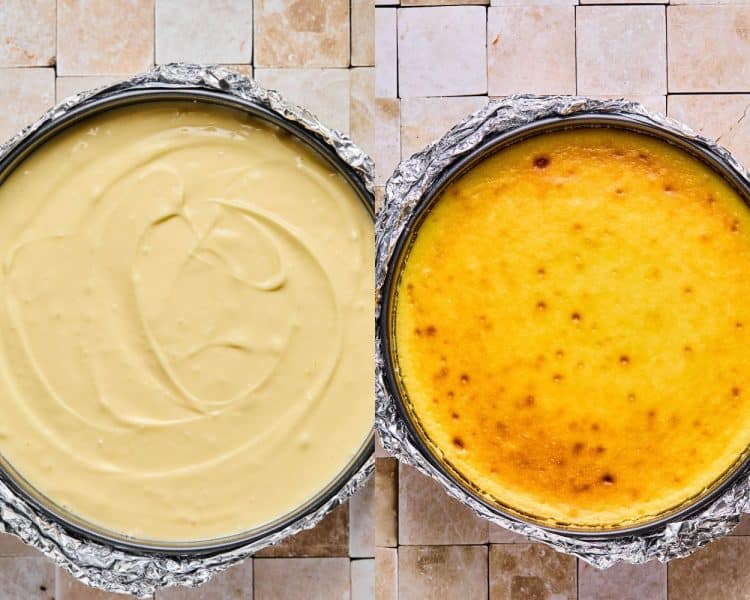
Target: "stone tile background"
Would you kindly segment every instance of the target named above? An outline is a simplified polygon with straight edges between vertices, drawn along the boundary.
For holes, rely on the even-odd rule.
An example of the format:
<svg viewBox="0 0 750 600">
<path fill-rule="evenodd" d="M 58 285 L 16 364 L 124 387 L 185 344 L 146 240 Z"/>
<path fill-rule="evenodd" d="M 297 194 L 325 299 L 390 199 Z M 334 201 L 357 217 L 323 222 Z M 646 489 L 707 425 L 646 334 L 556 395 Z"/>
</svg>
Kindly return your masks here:
<svg viewBox="0 0 750 600">
<path fill-rule="evenodd" d="M 39 0 L 0 0 L 0 140 L 5 140 L 56 102 L 79 91 L 109 84 L 162 62 L 179 61 L 223 64 L 254 77 L 309 108 L 332 126 L 353 134 L 362 146 L 373 152 L 374 79 L 373 0 Z M 173 589 L 156 594 L 158 600 L 224 600 L 256 598 L 260 600 L 335 599 L 370 600 L 374 597 L 373 483 L 367 489 L 330 515 L 320 526 L 242 563 L 197 589 Z M 0 600 L 106 600 L 124 597 L 85 588 L 52 563 L 11 536 L 0 534 Z"/>
<path fill-rule="evenodd" d="M 489 98 L 516 93 L 567 94 L 630 98 L 685 122 L 730 148 L 746 164 L 750 164 L 750 23 L 750 0 L 375 0 L 375 119 L 378 136 L 375 149 L 379 185 L 383 185 L 397 163 L 436 139 L 467 114 L 483 106 Z M 742 523 L 732 535 L 708 546 L 689 557 L 666 565 L 656 562 L 641 566 L 621 565 L 603 572 L 481 520 L 444 494 L 437 484 L 380 452 L 376 468 L 376 597 L 380 600 L 419 600 L 423 598 L 464 598 L 474 600 L 647 600 L 750 599 L 750 519 Z M 382 186 L 377 195 L 382 203 Z"/>
</svg>

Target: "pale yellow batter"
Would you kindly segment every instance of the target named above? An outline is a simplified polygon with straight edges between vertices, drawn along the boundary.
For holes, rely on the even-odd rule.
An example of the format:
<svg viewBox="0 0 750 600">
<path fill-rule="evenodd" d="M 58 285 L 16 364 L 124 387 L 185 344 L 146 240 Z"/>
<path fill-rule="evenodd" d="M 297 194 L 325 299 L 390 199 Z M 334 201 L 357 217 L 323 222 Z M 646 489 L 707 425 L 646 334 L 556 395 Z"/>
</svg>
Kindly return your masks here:
<svg viewBox="0 0 750 600">
<path fill-rule="evenodd" d="M 34 487 L 75 514 L 102 527 L 142 539 L 190 541 L 229 535 L 276 520 L 314 496 L 342 471 L 368 439 L 373 419 L 373 230 L 371 217 L 346 181 L 298 141 L 241 113 L 200 104 L 159 103 L 112 111 L 77 125 L 45 144 L 18 167 L 0 187 L 0 453 Z"/>
</svg>

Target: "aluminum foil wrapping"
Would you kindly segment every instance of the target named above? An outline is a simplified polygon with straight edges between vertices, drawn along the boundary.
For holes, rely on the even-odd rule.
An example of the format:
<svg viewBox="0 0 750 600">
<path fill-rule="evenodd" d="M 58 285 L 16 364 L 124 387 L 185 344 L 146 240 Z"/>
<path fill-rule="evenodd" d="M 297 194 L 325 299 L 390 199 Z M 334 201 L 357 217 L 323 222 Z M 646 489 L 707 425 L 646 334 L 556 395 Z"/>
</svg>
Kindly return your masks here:
<svg viewBox="0 0 750 600">
<path fill-rule="evenodd" d="M 370 456 L 337 493 L 315 511 L 306 515 L 280 531 L 252 541 L 235 549 L 207 556 L 184 555 L 180 556 L 123 550 L 88 539 L 65 529 L 60 523 L 41 514 L 0 479 L 0 530 L 14 534 L 40 551 L 85 584 L 105 590 L 147 597 L 160 588 L 175 585 L 196 586 L 206 582 L 215 574 L 244 559 L 263 548 L 277 543 L 289 536 L 314 526 L 332 509 L 344 502 L 366 482 L 374 469 L 374 457 Z M 45 123 L 59 118 L 75 107 L 132 89 L 159 88 L 206 89 L 260 105 L 301 126 L 332 148 L 343 161 L 352 167 L 369 191 L 373 191 L 374 167 L 372 159 L 346 136 L 325 126 L 307 110 L 285 100 L 278 92 L 265 89 L 254 80 L 220 67 L 170 63 L 113 85 L 71 96 L 50 110 L 0 147 L 0 158 Z"/>
<path fill-rule="evenodd" d="M 595 100 L 578 96 L 509 96 L 490 103 L 455 126 L 439 140 L 400 163 L 386 184 L 385 202 L 376 219 L 376 322 L 383 307 L 382 288 L 388 274 L 388 265 L 396 243 L 426 191 L 434 184 L 446 167 L 483 143 L 488 136 L 513 129 L 549 117 L 563 117 L 583 113 L 630 115 L 662 127 L 720 155 L 743 179 L 748 180 L 748 172 L 730 153 L 715 142 L 700 136 L 689 128 L 669 118 L 649 112 L 640 104 L 623 100 Z M 599 568 L 606 568 L 618 562 L 641 563 L 656 559 L 664 562 L 687 555 L 709 542 L 730 532 L 737 524 L 743 512 L 750 512 L 750 473 L 744 471 L 722 495 L 699 512 L 644 535 L 632 535 L 604 541 L 578 538 L 549 531 L 537 526 L 505 518 L 476 500 L 427 461 L 413 442 L 386 383 L 383 332 L 378 328 L 376 332 L 376 427 L 385 450 L 439 482 L 447 492 L 482 517 L 530 539 L 544 543 L 562 552 L 574 555 Z"/>
</svg>

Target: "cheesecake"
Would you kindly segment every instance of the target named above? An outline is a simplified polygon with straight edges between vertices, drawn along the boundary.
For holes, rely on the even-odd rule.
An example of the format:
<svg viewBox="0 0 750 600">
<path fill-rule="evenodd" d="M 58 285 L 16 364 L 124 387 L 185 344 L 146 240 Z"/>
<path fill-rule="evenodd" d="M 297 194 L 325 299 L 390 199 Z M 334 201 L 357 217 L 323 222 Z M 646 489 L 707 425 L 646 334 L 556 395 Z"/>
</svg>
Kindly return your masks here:
<svg viewBox="0 0 750 600">
<path fill-rule="evenodd" d="M 709 490 L 745 457 L 750 441 L 750 213 L 743 197 L 717 172 L 687 152 L 650 136 L 619 129 L 581 127 L 534 136 L 497 151 L 454 180 L 442 191 L 416 232 L 398 276 L 394 308 L 395 361 L 408 412 L 433 454 L 467 487 L 498 507 L 543 524 L 600 530 L 642 524 L 686 505 Z"/>
</svg>

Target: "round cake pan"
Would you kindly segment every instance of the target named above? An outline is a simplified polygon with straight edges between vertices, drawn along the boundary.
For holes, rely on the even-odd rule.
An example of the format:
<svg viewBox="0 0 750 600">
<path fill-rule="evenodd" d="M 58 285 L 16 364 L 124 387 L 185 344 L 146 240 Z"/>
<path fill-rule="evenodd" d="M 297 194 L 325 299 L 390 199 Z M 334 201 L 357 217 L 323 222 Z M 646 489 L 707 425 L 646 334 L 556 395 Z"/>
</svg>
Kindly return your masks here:
<svg viewBox="0 0 750 600">
<path fill-rule="evenodd" d="M 332 501 L 338 496 L 342 500 L 358 487 L 349 485 L 357 475 L 369 474 L 374 453 L 374 429 L 349 463 L 325 489 L 294 511 L 272 522 L 225 538 L 179 543 L 130 538 L 116 532 L 104 529 L 71 513 L 37 490 L 18 473 L 4 458 L 0 455 L 0 480 L 27 502 L 40 514 L 58 524 L 75 537 L 95 541 L 127 552 L 196 557 L 220 554 L 264 540 L 274 544 L 284 537 L 297 531 L 293 526 L 317 513 L 320 518 L 325 507 L 332 508 Z M 217 91 L 186 86 L 156 86 L 151 83 L 148 87 L 127 89 L 92 97 L 51 119 L 20 139 L 0 160 L 0 185 L 16 165 L 46 141 L 68 127 L 92 116 L 109 110 L 146 103 L 186 101 L 236 109 L 282 129 L 300 141 L 342 175 L 355 191 L 374 220 L 374 197 L 362 175 L 338 155 L 332 147 L 299 123 L 288 119 L 262 105 Z"/>
<path fill-rule="evenodd" d="M 612 128 L 642 134 L 667 142 L 696 157 L 722 176 L 741 196 L 750 208 L 750 186 L 746 178 L 723 156 L 708 146 L 637 114 L 611 114 L 579 112 L 571 115 L 559 115 L 545 118 L 487 136 L 471 150 L 462 153 L 441 170 L 428 189 L 413 203 L 411 212 L 403 221 L 403 227 L 391 247 L 389 255 L 378 253 L 377 261 L 386 260 L 382 267 L 385 272 L 376 308 L 378 351 L 385 393 L 393 400 L 398 429 L 428 467 L 428 471 L 455 495 L 473 500 L 486 510 L 486 514 L 495 515 L 507 522 L 524 524 L 555 535 L 593 541 L 605 541 L 640 536 L 648 536 L 663 530 L 670 523 L 687 519 L 704 509 L 721 496 L 737 481 L 750 473 L 750 448 L 711 486 L 702 493 L 670 511 L 637 525 L 604 529 L 585 529 L 549 523 L 522 513 L 489 498 L 458 473 L 440 454 L 431 443 L 413 412 L 399 374 L 395 343 L 395 310 L 397 289 L 402 267 L 421 224 L 446 187 L 481 161 L 511 145 L 528 138 L 562 130 L 586 128 Z M 393 423 L 385 423 L 378 414 L 375 423 L 385 438 L 393 435 Z M 394 199 L 387 195 L 386 202 Z"/>
</svg>

